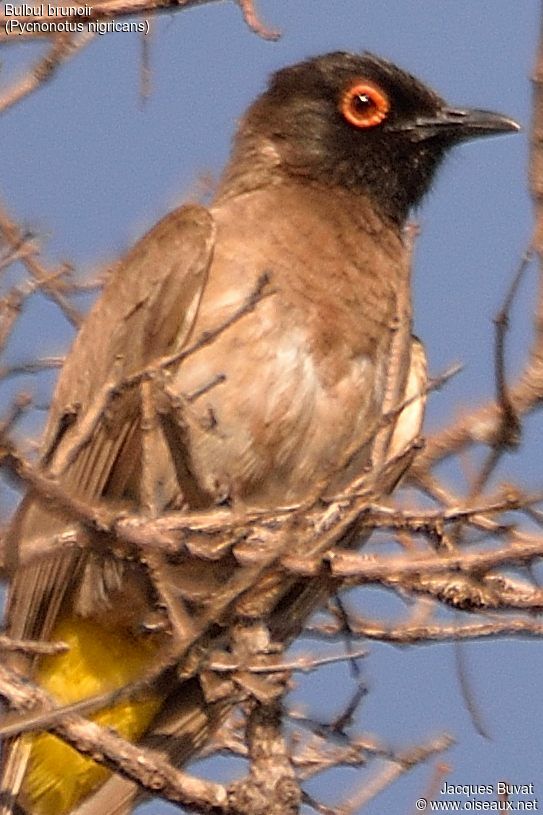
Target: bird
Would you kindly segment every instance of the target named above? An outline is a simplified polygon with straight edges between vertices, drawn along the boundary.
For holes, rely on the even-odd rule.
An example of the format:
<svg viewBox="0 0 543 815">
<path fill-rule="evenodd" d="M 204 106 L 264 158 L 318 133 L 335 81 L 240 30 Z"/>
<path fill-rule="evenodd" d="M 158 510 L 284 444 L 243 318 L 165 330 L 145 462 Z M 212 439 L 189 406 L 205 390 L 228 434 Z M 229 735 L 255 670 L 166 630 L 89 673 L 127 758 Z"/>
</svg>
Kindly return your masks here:
<svg viewBox="0 0 543 815">
<path fill-rule="evenodd" d="M 155 518 L 166 512 L 271 510 L 303 501 L 317 491 L 333 496 L 372 464 L 373 443 L 382 425 L 392 347 L 401 327 L 405 340 L 398 365 L 405 408 L 400 411 L 390 444 L 396 452 L 419 432 L 426 375 L 422 346 L 411 334 L 406 223 L 430 189 L 438 169 L 449 150 L 465 140 L 517 131 L 520 127 L 508 116 L 484 110 L 450 106 L 434 90 L 395 64 L 369 53 L 331 52 L 278 70 L 239 122 L 229 159 L 210 205 L 188 203 L 164 217 L 115 266 L 73 344 L 56 387 L 41 449 L 40 472 L 61 488 L 70 501 Z M 6 612 L 6 632 L 15 639 L 64 641 L 69 650 L 55 655 L 10 657 L 12 666 L 65 705 L 136 681 L 167 650 L 171 634 L 167 624 L 151 625 L 159 600 L 147 565 L 136 557 L 123 556 L 109 534 L 84 528 L 71 511 L 30 486 L 6 536 L 15 558 Z M 132 811 L 134 787 L 44 731 L 8 738 L 3 750 L 0 812 L 21 815 L 118 815 Z M 177 736 L 176 762 L 183 762 L 202 746 L 225 712 L 206 703 L 198 676 L 183 680 L 175 673 L 169 686 L 158 685 L 89 717 L 132 740 L 167 748 L 167 730 Z M 27 556 L 75 525 L 93 545 Z M 171 584 L 174 594 L 192 581 L 221 581 L 218 573 L 194 574 L 186 562 Z M 165 724 L 168 710 L 176 710 L 176 728 Z M 288 617 L 287 594 L 278 592 Z"/>
</svg>

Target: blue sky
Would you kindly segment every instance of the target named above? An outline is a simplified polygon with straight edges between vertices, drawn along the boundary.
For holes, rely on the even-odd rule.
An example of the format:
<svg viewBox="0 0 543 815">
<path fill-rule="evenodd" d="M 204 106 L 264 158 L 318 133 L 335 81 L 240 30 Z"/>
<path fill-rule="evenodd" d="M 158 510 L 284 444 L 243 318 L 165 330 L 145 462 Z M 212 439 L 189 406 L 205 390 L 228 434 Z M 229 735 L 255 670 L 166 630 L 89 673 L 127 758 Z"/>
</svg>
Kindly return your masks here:
<svg viewBox="0 0 543 815">
<path fill-rule="evenodd" d="M 530 124 L 530 76 L 539 24 L 537 0 L 299 0 L 259 0 L 261 17 L 284 32 L 279 43 L 264 42 L 244 27 L 236 4 L 225 2 L 159 18 L 149 42 L 152 94 L 143 105 L 139 93 L 141 42 L 136 35 L 115 34 L 102 37 L 63 69 L 52 83 L 4 116 L 0 136 L 2 155 L 0 193 L 13 215 L 44 237 L 47 255 L 52 261 L 69 260 L 87 272 L 116 257 L 161 216 L 199 189 L 202 174 L 217 175 L 225 162 L 236 119 L 264 85 L 269 72 L 288 63 L 328 50 L 370 50 L 393 60 L 429 82 L 452 103 L 499 110 Z M 493 318 L 531 232 L 531 207 L 526 188 L 528 138 L 525 130 L 521 135 L 466 144 L 450 158 L 417 218 L 423 230 L 417 248 L 414 290 L 416 331 L 426 343 L 432 373 L 438 373 L 454 361 L 464 361 L 464 371 L 442 392 L 432 396 L 427 425 L 430 430 L 492 393 Z M 534 782 L 543 807 L 540 746 L 543 729 L 540 688 L 543 659 L 539 641 L 470 644 L 464 648 L 474 688 L 492 738 L 486 741 L 476 734 L 460 697 L 452 647 L 444 644 L 408 650 L 374 645 L 364 667 L 371 693 L 362 708 L 359 728 L 380 734 L 392 746 L 403 747 L 446 729 L 459 742 L 446 758 L 453 768 L 449 780 L 456 783 Z M 55 326 L 56 311 L 41 301 L 25 314 L 9 355 L 11 361 L 59 351 L 70 331 Z M 431 774 L 428 766 L 405 777 L 363 811 L 368 815 L 410 815 Z M 541 419 L 528 421 L 522 451 L 506 460 L 500 475 L 541 487 Z M 513 374 L 522 361 L 528 339 L 535 283 L 533 277 L 525 282 L 514 312 L 508 347 L 508 368 Z M 306 681 L 312 712 L 319 714 L 349 681 L 347 669 L 328 668 Z M 4 51 L 6 76 L 35 54 L 35 46 L 11 47 Z M 316 790 L 355 786 L 367 776 L 362 771 L 339 774 Z M 44 399 L 50 376 L 31 386 Z M 373 593 L 368 593 L 363 605 L 371 614 Z M 170 808 L 155 805 L 147 810 L 159 814 Z"/>
</svg>

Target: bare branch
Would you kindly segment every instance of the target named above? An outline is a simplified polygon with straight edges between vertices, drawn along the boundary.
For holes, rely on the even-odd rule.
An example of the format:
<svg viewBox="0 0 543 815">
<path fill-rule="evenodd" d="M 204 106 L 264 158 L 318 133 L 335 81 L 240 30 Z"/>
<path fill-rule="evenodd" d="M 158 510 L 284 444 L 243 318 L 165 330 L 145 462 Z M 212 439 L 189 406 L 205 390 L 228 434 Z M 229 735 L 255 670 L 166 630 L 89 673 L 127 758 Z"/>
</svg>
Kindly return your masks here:
<svg viewBox="0 0 543 815">
<path fill-rule="evenodd" d="M 148 16 L 159 13 L 170 13 L 218 1 L 219 0 L 102 0 L 93 4 L 89 12 L 68 14 L 62 17 L 63 22 L 82 23 L 90 27 L 85 33 L 93 35 L 92 24 L 124 17 L 144 14 Z M 58 36 L 61 30 L 54 27 L 55 18 L 48 15 L 11 16 L 0 13 L 0 42 L 11 43 L 54 36 Z M 280 35 L 277 30 L 268 28 L 259 20 L 254 5 L 254 0 L 237 0 L 246 23 L 250 29 L 260 36 L 266 39 L 276 40 Z M 78 3 L 83 10 L 88 7 Z"/>
<path fill-rule="evenodd" d="M 26 71 L 24 75 L 9 87 L 3 89 L 0 93 L 0 112 L 5 111 L 19 102 L 24 98 L 52 79 L 60 67 L 90 43 L 95 35 L 88 31 L 76 37 L 59 34 L 55 36 L 52 46 L 45 56 L 40 58 L 35 65 Z M 2 30 L 5 32 L 5 22 Z M 0 42 L 3 38 L 0 32 Z"/>
</svg>

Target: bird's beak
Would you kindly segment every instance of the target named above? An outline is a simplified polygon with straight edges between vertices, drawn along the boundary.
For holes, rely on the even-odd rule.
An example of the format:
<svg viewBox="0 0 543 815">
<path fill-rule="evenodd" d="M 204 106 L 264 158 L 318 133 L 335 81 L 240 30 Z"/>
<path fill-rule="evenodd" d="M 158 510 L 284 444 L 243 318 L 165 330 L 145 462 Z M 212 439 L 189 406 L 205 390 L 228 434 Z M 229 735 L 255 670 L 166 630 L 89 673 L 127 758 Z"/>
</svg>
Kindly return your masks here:
<svg viewBox="0 0 543 815">
<path fill-rule="evenodd" d="M 397 125 L 396 129 L 408 133 L 412 141 L 420 141 L 436 137 L 442 137 L 451 142 L 467 140 L 479 137 L 497 135 L 510 132 L 517 132 L 521 129 L 519 124 L 511 118 L 491 111 L 475 109 L 459 109 L 444 107 L 435 116 L 420 116 L 409 122 Z"/>
</svg>

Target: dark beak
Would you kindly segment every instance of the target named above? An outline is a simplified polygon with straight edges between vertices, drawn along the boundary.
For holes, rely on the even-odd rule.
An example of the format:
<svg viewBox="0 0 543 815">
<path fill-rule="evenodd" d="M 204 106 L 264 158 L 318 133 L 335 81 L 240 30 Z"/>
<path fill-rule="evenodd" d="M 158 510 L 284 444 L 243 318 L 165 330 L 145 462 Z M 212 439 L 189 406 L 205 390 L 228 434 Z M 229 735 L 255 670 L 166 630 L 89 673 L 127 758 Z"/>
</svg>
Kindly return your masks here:
<svg viewBox="0 0 543 815">
<path fill-rule="evenodd" d="M 444 107 L 433 116 L 420 116 L 410 122 L 398 125 L 393 129 L 408 133 L 412 141 L 420 141 L 437 137 L 442 137 L 449 142 L 462 141 L 480 137 L 496 135 L 511 132 L 517 132 L 521 129 L 519 124 L 509 117 L 490 111 L 475 109 L 456 109 Z"/>
</svg>

